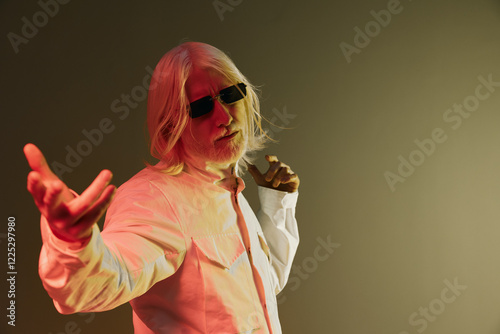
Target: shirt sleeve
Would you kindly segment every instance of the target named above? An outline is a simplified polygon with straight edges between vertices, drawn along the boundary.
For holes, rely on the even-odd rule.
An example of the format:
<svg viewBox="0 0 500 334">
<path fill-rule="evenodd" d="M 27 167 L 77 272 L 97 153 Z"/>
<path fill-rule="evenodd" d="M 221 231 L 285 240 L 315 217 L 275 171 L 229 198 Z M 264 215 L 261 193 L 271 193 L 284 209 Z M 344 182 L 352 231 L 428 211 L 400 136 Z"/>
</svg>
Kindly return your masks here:
<svg viewBox="0 0 500 334">
<path fill-rule="evenodd" d="M 259 186 L 258 191 L 261 207 L 257 214 L 258 219 L 264 234 L 269 244 L 271 263 L 271 275 L 275 294 L 277 294 L 283 289 L 287 282 L 290 272 L 295 254 L 298 247 L 299 241 L 298 225 L 295 216 L 295 209 L 298 197 L 298 192 L 290 193 L 269 188 Z"/>
<path fill-rule="evenodd" d="M 103 232 L 94 224 L 90 240 L 85 246 L 77 246 L 57 238 L 52 232 L 46 220 L 42 215 L 41 226 L 43 243 L 39 263 L 39 273 L 46 290 L 53 300 L 56 308 L 60 313 L 67 314 L 81 312 L 105 311 L 116 307 L 144 293 L 157 282 L 174 274 L 183 262 L 186 250 L 184 237 L 174 211 L 161 190 L 147 180 L 131 180 L 119 188 L 107 212 Z"/>
</svg>

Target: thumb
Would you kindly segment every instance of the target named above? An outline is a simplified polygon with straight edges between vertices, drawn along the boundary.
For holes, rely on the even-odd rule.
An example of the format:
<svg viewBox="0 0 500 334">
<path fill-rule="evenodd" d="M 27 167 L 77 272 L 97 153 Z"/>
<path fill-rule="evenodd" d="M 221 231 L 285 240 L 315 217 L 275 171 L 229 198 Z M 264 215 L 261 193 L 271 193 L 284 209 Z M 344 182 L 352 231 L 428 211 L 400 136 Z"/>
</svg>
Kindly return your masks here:
<svg viewBox="0 0 500 334">
<path fill-rule="evenodd" d="M 249 163 L 247 168 L 250 174 L 251 174 L 255 181 L 260 180 L 264 177 L 263 176 L 255 165 Z"/>
<path fill-rule="evenodd" d="M 29 143 L 24 146 L 23 150 L 27 160 L 32 170 L 39 172 L 43 179 L 57 180 L 59 179 L 51 170 L 47 163 L 47 162 L 43 154 L 38 147 L 31 143 Z"/>
</svg>

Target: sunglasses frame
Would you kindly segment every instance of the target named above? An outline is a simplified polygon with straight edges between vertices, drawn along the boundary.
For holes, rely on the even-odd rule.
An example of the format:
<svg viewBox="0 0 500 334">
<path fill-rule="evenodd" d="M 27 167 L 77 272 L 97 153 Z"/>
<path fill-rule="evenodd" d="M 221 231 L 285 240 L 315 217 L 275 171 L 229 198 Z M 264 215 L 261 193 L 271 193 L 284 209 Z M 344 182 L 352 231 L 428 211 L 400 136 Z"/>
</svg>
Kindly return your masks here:
<svg viewBox="0 0 500 334">
<path fill-rule="evenodd" d="M 214 106 L 214 100 L 218 100 L 226 104 L 230 104 L 241 100 L 245 98 L 247 94 L 246 89 L 247 85 L 244 83 L 240 83 L 227 87 L 219 91 L 219 94 L 213 97 L 209 95 L 196 100 L 190 103 L 189 113 L 191 118 L 196 118 L 208 114 L 213 110 Z M 239 94 L 238 98 L 234 100 L 225 100 L 225 94 L 230 97 L 237 92 Z"/>
</svg>

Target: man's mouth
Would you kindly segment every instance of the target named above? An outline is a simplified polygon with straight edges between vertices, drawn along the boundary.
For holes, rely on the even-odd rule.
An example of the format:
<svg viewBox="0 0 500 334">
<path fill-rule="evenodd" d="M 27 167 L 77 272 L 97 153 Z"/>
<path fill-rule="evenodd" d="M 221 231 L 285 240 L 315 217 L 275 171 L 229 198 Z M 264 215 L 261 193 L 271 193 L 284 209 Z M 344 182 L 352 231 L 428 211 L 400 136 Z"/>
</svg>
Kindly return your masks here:
<svg viewBox="0 0 500 334">
<path fill-rule="evenodd" d="M 234 131 L 229 134 L 218 139 L 216 140 L 228 140 L 234 138 L 239 131 Z"/>
</svg>

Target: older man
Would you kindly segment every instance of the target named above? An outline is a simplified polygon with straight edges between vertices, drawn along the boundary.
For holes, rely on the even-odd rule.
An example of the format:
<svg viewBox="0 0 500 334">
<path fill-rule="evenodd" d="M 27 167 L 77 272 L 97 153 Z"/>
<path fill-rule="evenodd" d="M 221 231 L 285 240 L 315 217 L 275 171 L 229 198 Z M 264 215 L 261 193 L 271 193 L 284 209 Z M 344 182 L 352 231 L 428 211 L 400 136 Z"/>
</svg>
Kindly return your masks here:
<svg viewBox="0 0 500 334">
<path fill-rule="evenodd" d="M 263 174 L 250 162 L 248 154 L 263 147 L 266 136 L 262 128 L 258 99 L 252 86 L 223 52 L 207 44 L 188 42 L 173 49 L 161 59 L 154 72 L 148 95 L 148 124 L 152 155 L 160 160 L 159 164 L 145 168 L 116 190 L 110 185 L 111 173 L 105 169 L 79 197 L 52 173 L 40 151 L 32 143 L 25 146 L 25 154 L 33 171 L 28 176 L 28 188 L 42 214 L 41 225 L 43 243 L 39 267 L 40 276 L 58 311 L 64 313 L 106 311 L 129 301 L 133 309 L 135 333 L 281 333 L 275 296 L 286 283 L 299 240 L 295 209 L 300 178 L 274 156 L 266 156 L 270 168 Z M 241 192 L 245 186 L 238 171 L 246 166 L 258 185 L 261 210 L 255 215 Z M 108 207 L 104 228 L 101 233 L 96 223 Z"/>
</svg>

